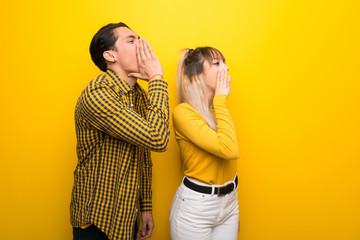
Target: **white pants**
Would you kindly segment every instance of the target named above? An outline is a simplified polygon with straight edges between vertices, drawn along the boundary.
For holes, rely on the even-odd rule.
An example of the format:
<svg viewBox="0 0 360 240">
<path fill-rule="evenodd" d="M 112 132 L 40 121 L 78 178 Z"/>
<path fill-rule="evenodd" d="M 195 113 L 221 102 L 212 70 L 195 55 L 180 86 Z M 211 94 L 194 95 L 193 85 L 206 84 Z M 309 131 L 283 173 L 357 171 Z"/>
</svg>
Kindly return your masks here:
<svg viewBox="0 0 360 240">
<path fill-rule="evenodd" d="M 212 194 L 205 194 L 199 193 L 188 188 L 182 183 L 177 190 L 172 202 L 170 214 L 170 235 L 172 240 L 236 240 L 238 233 L 239 210 L 238 203 L 237 193 L 236 189 L 229 194 L 223 196 L 219 196 Z M 199 185 L 210 186 L 215 186 L 197 182 L 197 181 L 189 179 Z"/>
</svg>

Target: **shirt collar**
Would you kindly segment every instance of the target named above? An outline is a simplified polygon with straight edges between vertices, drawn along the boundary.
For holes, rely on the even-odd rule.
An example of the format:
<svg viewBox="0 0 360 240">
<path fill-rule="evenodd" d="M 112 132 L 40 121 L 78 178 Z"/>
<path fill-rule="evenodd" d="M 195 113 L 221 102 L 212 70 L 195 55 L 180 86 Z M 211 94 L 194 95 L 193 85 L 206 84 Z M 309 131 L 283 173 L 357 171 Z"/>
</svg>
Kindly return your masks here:
<svg viewBox="0 0 360 240">
<path fill-rule="evenodd" d="M 108 69 L 106 72 L 107 79 L 123 92 L 123 93 L 127 94 L 132 88 L 122 79 L 113 71 Z M 134 89 L 137 85 L 137 82 L 134 87 Z"/>
</svg>

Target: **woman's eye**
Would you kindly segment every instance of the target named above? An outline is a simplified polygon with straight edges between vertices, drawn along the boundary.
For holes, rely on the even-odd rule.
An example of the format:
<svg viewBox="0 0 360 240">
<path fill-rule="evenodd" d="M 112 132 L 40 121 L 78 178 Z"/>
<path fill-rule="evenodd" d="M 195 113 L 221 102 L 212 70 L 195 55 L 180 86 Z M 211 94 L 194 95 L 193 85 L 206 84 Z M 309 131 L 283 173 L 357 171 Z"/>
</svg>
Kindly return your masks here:
<svg viewBox="0 0 360 240">
<path fill-rule="evenodd" d="M 213 64 L 217 66 L 221 63 L 219 62 L 214 62 Z"/>
</svg>

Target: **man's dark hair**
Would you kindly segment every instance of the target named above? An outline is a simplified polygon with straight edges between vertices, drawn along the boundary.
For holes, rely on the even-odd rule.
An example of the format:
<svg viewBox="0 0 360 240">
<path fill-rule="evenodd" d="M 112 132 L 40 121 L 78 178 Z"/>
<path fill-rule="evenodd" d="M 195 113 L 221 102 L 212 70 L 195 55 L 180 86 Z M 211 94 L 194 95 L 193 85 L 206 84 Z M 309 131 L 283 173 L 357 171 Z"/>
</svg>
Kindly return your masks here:
<svg viewBox="0 0 360 240">
<path fill-rule="evenodd" d="M 107 68 L 107 64 L 103 56 L 103 52 L 109 50 L 117 50 L 115 46 L 115 43 L 119 37 L 114 34 L 114 29 L 120 27 L 125 27 L 130 29 L 127 25 L 121 22 L 119 23 L 112 23 L 102 27 L 94 36 L 92 39 L 90 46 L 90 51 L 91 57 L 96 66 L 98 66 L 100 70 L 106 72 Z"/>
</svg>

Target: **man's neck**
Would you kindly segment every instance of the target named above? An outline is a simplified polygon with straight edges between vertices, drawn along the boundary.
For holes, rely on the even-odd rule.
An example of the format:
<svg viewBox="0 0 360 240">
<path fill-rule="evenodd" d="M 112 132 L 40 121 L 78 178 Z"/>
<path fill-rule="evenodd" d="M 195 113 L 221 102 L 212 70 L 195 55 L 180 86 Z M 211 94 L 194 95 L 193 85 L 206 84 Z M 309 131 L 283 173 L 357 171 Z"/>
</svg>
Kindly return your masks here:
<svg viewBox="0 0 360 240">
<path fill-rule="evenodd" d="M 128 73 L 127 73 L 121 69 L 109 68 L 109 69 L 113 71 L 122 79 L 128 84 L 131 88 L 134 87 L 137 81 L 137 78 L 132 77 L 128 77 Z"/>
</svg>

